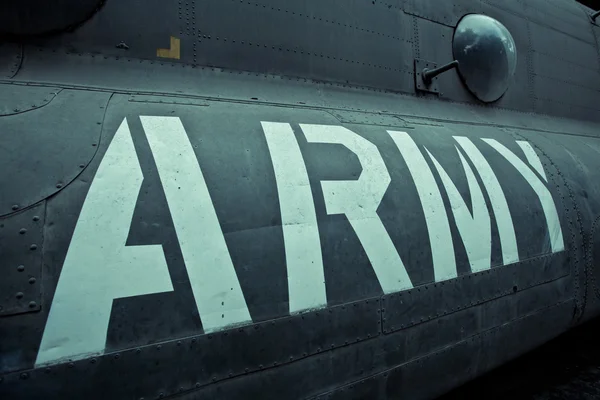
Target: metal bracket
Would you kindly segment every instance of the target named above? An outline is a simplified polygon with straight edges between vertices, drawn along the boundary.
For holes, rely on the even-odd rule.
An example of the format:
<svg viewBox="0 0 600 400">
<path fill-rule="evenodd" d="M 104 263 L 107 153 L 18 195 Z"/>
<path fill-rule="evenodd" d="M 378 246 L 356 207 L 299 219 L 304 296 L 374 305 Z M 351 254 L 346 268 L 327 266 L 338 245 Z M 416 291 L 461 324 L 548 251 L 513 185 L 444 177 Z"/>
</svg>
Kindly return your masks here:
<svg viewBox="0 0 600 400">
<path fill-rule="evenodd" d="M 423 92 L 439 94 L 438 80 L 437 77 L 432 78 L 430 83 L 428 85 L 423 81 L 422 76 L 422 71 L 426 68 L 431 69 L 435 69 L 438 65 L 435 63 L 421 59 L 414 59 L 414 68 L 415 90 L 418 92 Z"/>
</svg>

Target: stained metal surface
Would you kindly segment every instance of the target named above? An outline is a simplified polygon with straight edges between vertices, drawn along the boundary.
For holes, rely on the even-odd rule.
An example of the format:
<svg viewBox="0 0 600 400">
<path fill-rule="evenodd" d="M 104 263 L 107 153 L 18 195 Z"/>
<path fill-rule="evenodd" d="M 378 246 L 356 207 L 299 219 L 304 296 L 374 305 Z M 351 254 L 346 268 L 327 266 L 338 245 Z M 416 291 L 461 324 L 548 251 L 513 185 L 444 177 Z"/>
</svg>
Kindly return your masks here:
<svg viewBox="0 0 600 400">
<path fill-rule="evenodd" d="M 176 394 L 183 390 L 197 389 L 216 382 L 229 380 L 235 377 L 254 374 L 312 357 L 321 353 L 329 354 L 336 349 L 377 337 L 380 333 L 379 303 L 378 298 L 323 310 L 205 335 L 184 338 L 175 341 L 163 342 L 71 363 L 26 372 L 28 381 L 23 382 L 21 372 L 6 376 L 0 391 L 3 396 L 11 397 L 17 395 L 34 398 L 41 394 L 35 387 L 48 386 L 72 373 L 77 375 L 79 384 L 73 382 L 46 394 L 52 397 L 71 396 L 95 397 L 98 388 L 88 383 L 91 377 L 101 378 L 103 395 L 114 397 L 154 397 L 161 393 L 165 396 Z M 145 379 L 132 380 L 130 373 L 132 369 Z M 178 366 L 176 374 L 172 374 L 174 358 Z M 204 367 L 198 368 L 200 362 Z"/>
<path fill-rule="evenodd" d="M 35 206 L 17 214 L 12 215 L 8 217 L 0 218 L 0 252 L 2 259 L 0 263 L 3 277 L 0 283 L 0 318 L 22 313 L 39 311 L 42 305 L 42 252 L 44 241 L 43 227 L 45 220 L 45 203 L 43 202 Z M 6 346 L 5 342 L 2 347 Z"/>
<path fill-rule="evenodd" d="M 5 84 L 0 86 L 0 117 L 19 114 L 34 110 L 45 106 L 51 102 L 58 94 L 62 89 L 54 87 L 29 87 L 17 85 L 11 85 Z"/>
<path fill-rule="evenodd" d="M 6 215 L 27 207 L 42 200 L 55 193 L 68 184 L 82 171 L 95 154 L 99 140 L 105 105 L 110 95 L 106 93 L 84 93 L 66 90 L 56 96 L 56 90 L 52 89 L 44 98 L 50 101 L 51 93 L 55 93 L 53 102 L 42 108 L 37 105 L 35 111 L 0 117 L 3 134 L 3 145 L 0 151 L 0 165 L 4 171 L 14 171 L 10 174 L 1 174 L 0 179 L 2 190 L 0 196 L 0 215 Z M 32 92 L 27 89 L 18 95 L 14 94 L 13 99 L 21 99 L 20 102 L 33 101 L 26 96 Z M 78 129 L 61 130 L 62 121 L 68 121 Z M 46 89 L 36 91 L 43 93 Z"/>
<path fill-rule="evenodd" d="M 450 346 L 416 360 L 341 387 L 317 397 L 317 399 L 360 399 L 364 398 L 387 399 L 393 396 L 404 396 L 417 399 L 431 399 L 444 393 L 448 390 L 478 376 L 484 370 L 489 370 L 516 357 L 536 339 L 530 335 L 523 335 L 523 332 L 529 332 L 537 338 L 548 340 L 554 337 L 569 325 L 569 313 L 573 305 L 572 301 L 565 301 L 510 323 L 458 342 L 455 346 Z M 437 385 L 431 384 L 433 378 Z M 448 374 L 448 369 L 455 372 Z"/>
<path fill-rule="evenodd" d="M 387 333 L 396 331 L 468 308 L 516 293 L 547 282 L 561 278 L 569 274 L 569 261 L 566 253 L 538 257 L 500 268 L 493 268 L 487 271 L 471 274 L 444 282 L 429 284 L 404 292 L 384 296 L 382 300 L 383 314 L 383 332 Z M 552 301 L 553 296 L 549 296 L 547 301 Z M 507 300 L 512 303 L 518 300 Z"/>
</svg>

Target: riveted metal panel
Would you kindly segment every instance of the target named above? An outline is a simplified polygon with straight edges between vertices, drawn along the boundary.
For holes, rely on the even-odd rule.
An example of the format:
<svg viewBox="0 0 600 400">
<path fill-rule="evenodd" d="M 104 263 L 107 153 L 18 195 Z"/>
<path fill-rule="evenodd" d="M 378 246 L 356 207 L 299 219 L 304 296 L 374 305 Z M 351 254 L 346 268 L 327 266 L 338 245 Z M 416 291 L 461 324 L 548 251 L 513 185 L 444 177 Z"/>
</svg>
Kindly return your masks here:
<svg viewBox="0 0 600 400">
<path fill-rule="evenodd" d="M 0 43 L 0 78 L 5 79 L 9 79 L 14 77 L 17 73 L 22 63 L 23 49 L 22 45 L 14 43 Z"/>
<path fill-rule="evenodd" d="M 260 7 L 274 8 L 283 12 L 292 13 L 320 22 L 325 25 L 341 25 L 378 36 L 392 38 L 402 41 L 411 41 L 412 35 L 411 31 L 410 18 L 403 13 L 402 9 L 405 3 L 412 0 L 393 0 L 385 1 L 359 0 L 331 0 L 325 3 L 319 0 L 307 0 L 299 2 L 282 2 L 278 0 L 255 0 L 250 2 Z M 235 3 L 240 0 L 227 0 Z"/>
<path fill-rule="evenodd" d="M 363 399 L 365 395 L 370 399 L 406 398 L 415 399 L 428 399 L 433 398 L 514 358 L 536 345 L 554 338 L 569 326 L 574 301 L 564 301 L 533 314 L 494 329 L 489 330 L 417 359 L 325 393 L 314 398 L 320 400 L 355 399 Z"/>
<path fill-rule="evenodd" d="M 319 7 L 303 11 L 296 11 L 280 5 L 269 5 L 252 2 L 214 1 L 203 2 L 197 13 L 203 36 L 198 44 L 198 63 L 254 71 L 266 71 L 288 75 L 323 79 L 402 91 L 412 91 L 412 87 L 406 86 L 406 77 L 412 75 L 411 39 L 380 32 L 377 26 L 358 27 L 321 16 Z M 383 25 L 389 17 L 391 26 L 404 26 L 402 13 L 393 12 L 379 22 Z M 269 25 L 269 29 L 256 29 L 262 22 Z M 370 7 L 365 11 L 381 9 Z M 214 17 L 223 14 L 223 19 Z M 325 8 L 329 5 L 321 2 Z"/>
<path fill-rule="evenodd" d="M 55 193 L 72 181 L 90 161 L 97 149 L 105 107 L 110 96 L 108 93 L 71 91 L 64 90 L 46 106 L 27 113 L 1 117 L 3 132 L 3 144 L 0 150 L 0 169 L 12 172 L 4 174 L 0 177 L 0 215 L 6 215 L 40 201 Z M 63 127 L 65 119 L 71 123 L 67 130 Z"/>
<path fill-rule="evenodd" d="M 2 277 L 0 281 L 0 317 L 39 310 L 41 306 L 41 289 L 43 231 L 45 212 L 45 203 L 43 202 L 35 206 L 19 213 L 0 219 L 0 265 Z"/>
<path fill-rule="evenodd" d="M 142 3 L 138 0 L 121 0 L 119 1 L 106 1 L 102 8 L 89 20 L 75 31 L 46 39 L 44 44 L 55 47 L 54 51 L 59 53 L 80 55 L 85 52 L 94 53 L 99 57 L 110 55 L 124 57 L 135 57 L 147 59 L 157 59 L 157 48 L 170 48 L 170 36 L 180 38 L 182 47 L 179 58 L 183 61 L 192 62 L 192 41 L 187 38 L 181 30 L 182 17 L 181 10 L 182 1 L 174 0 L 147 0 Z M 126 46 L 119 46 L 122 42 Z M 173 61 L 171 58 L 165 61 Z"/>
<path fill-rule="evenodd" d="M 407 291 L 384 296 L 382 300 L 383 314 L 383 332 L 387 333 L 406 328 L 445 315 L 523 290 L 539 284 L 557 279 L 568 274 L 570 270 L 568 253 L 560 253 L 533 258 L 525 261 L 476 273 L 458 277 L 448 281 L 423 285 Z"/>
<path fill-rule="evenodd" d="M 515 15 L 521 15 L 525 14 L 526 7 L 526 3 L 522 1 L 517 1 L 495 0 L 481 0 L 483 5 L 484 14 L 487 14 L 488 6 L 491 6 L 499 10 L 502 10 L 506 12 L 511 13 Z"/>
<path fill-rule="evenodd" d="M 552 4 L 548 4 L 548 0 L 527 0 L 525 3 L 525 11 L 524 16 L 538 24 L 555 30 L 575 39 L 592 44 L 594 40 L 589 25 L 589 18 L 579 8 L 575 1 L 564 1 Z"/>
<path fill-rule="evenodd" d="M 6 84 L 0 84 L 0 117 L 5 116 L 19 114 L 37 109 L 43 107 L 51 102 L 60 91 L 61 89 L 53 87 L 33 86 L 26 86 Z"/>
<path fill-rule="evenodd" d="M 321 2 L 317 1 L 285 3 L 263 0 L 259 1 L 215 0 L 200 2 L 178 0 L 152 1 L 141 8 L 136 0 L 126 0 L 107 4 L 95 17 L 77 32 L 47 42 L 68 53 L 98 52 L 121 57 L 137 57 L 156 60 L 158 48 L 169 48 L 171 35 L 179 41 L 180 51 L 175 59 L 159 59 L 158 62 L 171 61 L 248 71 L 273 73 L 412 92 L 411 82 L 412 71 L 410 18 L 396 8 L 364 1 L 344 2 Z M 136 19 L 130 19 L 131 10 L 136 10 Z M 107 31 L 106 24 L 114 28 Z"/>
<path fill-rule="evenodd" d="M 597 121 L 600 117 L 596 111 L 600 110 L 600 104 L 596 100 L 600 94 L 597 90 L 590 89 L 590 88 L 540 76 L 535 76 L 534 81 L 536 89 L 536 111 L 546 113 L 555 113 L 564 116 L 568 116 Z"/>
<path fill-rule="evenodd" d="M 472 13 L 481 13 L 480 0 L 461 0 L 447 1 L 425 0 L 411 0 L 407 2 L 405 12 L 434 22 L 454 27 L 457 23 L 465 14 Z"/>
<path fill-rule="evenodd" d="M 600 72 L 592 66 L 585 66 L 577 65 L 571 62 L 556 58 L 543 53 L 533 52 L 533 63 L 535 66 L 535 74 L 544 78 L 577 86 L 571 90 L 577 91 L 581 87 L 588 90 L 596 91 L 597 95 L 600 95 Z M 546 83 L 552 88 L 553 82 L 551 81 Z"/>
<path fill-rule="evenodd" d="M 590 239 L 589 240 L 589 252 L 587 262 L 587 268 L 591 270 L 590 277 L 590 281 L 591 289 L 595 296 L 600 299 L 600 217 L 596 217 L 592 223 Z"/>
<path fill-rule="evenodd" d="M 545 7 L 557 15 L 562 15 L 565 13 L 578 17 L 585 14 L 582 7 L 581 3 L 576 1 L 564 0 L 547 0 L 543 1 L 539 0 L 535 0 L 535 4 L 543 7 L 544 4 L 551 6 L 552 7 Z"/>
<path fill-rule="evenodd" d="M 535 52 L 542 53 L 550 57 L 569 62 L 581 66 L 594 69 L 598 69 L 598 60 L 595 46 L 591 43 L 585 42 L 564 34 L 548 27 L 537 24 L 531 25 L 531 33 L 532 47 Z"/>
<path fill-rule="evenodd" d="M 161 96 L 139 95 L 133 95 L 128 98 L 128 102 L 139 103 L 162 104 L 166 106 L 173 105 L 182 105 L 204 107 L 208 107 L 211 105 L 207 101 L 200 99 L 189 98 L 181 97 L 183 98 Z"/>
<path fill-rule="evenodd" d="M 330 113 L 334 116 L 342 123 L 347 124 L 370 125 L 384 126 L 391 127 L 406 128 L 407 124 L 404 119 L 399 117 L 399 116 L 387 114 L 378 114 L 354 111 L 331 110 Z"/>
<path fill-rule="evenodd" d="M 8 398 L 19 396 L 34 398 L 43 392 L 45 396 L 56 398 L 61 397 L 94 398 L 98 396 L 98 387 L 102 387 L 102 396 L 114 397 L 149 398 L 177 394 L 181 389 L 190 390 L 238 376 L 256 373 L 350 345 L 376 337 L 380 334 L 379 299 L 372 299 L 232 329 L 217 333 L 188 338 L 142 347 L 71 363 L 6 375 L 0 385 L 0 396 Z M 90 379 L 94 379 L 95 385 L 89 385 Z"/>
<path fill-rule="evenodd" d="M 572 280 L 569 276 L 553 281 L 532 287 L 522 291 L 489 301 L 478 306 L 469 307 L 459 312 L 418 325 L 406 331 L 406 346 L 403 352 L 399 352 L 387 358 L 390 364 L 400 364 L 408 360 L 416 359 L 485 331 L 491 330 L 537 312 L 553 305 L 573 299 Z"/>
<path fill-rule="evenodd" d="M 511 34 L 515 42 L 517 53 L 517 63 L 515 73 L 507 91 L 499 100 L 489 106 L 495 108 L 500 107 L 514 109 L 521 111 L 533 111 L 534 91 L 532 80 L 533 69 L 530 58 L 531 48 L 531 42 L 529 26 L 529 22 L 518 13 L 515 13 L 505 9 L 509 4 L 518 7 L 519 2 L 506 2 L 502 1 L 502 7 L 488 4 L 482 4 L 483 13 L 497 20 L 504 25 Z"/>
</svg>

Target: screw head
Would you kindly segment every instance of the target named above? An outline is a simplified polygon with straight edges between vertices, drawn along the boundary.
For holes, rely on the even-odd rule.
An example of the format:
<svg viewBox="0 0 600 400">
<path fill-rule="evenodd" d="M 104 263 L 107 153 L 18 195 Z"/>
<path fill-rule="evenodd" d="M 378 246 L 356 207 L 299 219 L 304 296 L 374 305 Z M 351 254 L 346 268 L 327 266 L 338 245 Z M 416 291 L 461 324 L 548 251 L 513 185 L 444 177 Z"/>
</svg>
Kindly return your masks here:
<svg viewBox="0 0 600 400">
<path fill-rule="evenodd" d="M 17 268 L 17 269 L 19 272 L 23 272 L 25 269 L 24 265 L 19 265 Z"/>
<path fill-rule="evenodd" d="M 31 284 L 34 284 L 36 282 L 36 278 L 35 277 L 31 277 L 28 282 Z"/>
<path fill-rule="evenodd" d="M 29 307 L 32 308 L 33 308 L 37 307 L 37 303 L 35 301 L 31 301 L 30 303 L 29 301 Z"/>
<path fill-rule="evenodd" d="M 16 298 L 19 299 L 23 298 L 23 293 L 21 292 L 17 292 L 16 294 Z"/>
</svg>

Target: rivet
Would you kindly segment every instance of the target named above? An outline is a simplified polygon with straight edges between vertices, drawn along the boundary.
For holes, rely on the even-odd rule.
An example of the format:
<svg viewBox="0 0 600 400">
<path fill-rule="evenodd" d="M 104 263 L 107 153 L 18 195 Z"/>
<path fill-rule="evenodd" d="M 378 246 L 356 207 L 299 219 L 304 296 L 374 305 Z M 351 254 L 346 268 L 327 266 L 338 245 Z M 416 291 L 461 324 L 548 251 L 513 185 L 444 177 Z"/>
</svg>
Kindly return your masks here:
<svg viewBox="0 0 600 400">
<path fill-rule="evenodd" d="M 19 272 L 23 272 L 25 268 L 24 265 L 19 265 L 17 268 L 17 269 Z"/>
<path fill-rule="evenodd" d="M 116 354 L 114 357 L 114 359 L 119 359 L 120 358 L 120 354 Z"/>
<path fill-rule="evenodd" d="M 163 398 L 164 397 L 164 393 L 162 392 L 159 393 L 159 398 Z"/>
<path fill-rule="evenodd" d="M 56 186 L 56 188 L 60 188 L 58 189 L 62 188 L 63 185 L 61 183 L 57 183 Z"/>
<path fill-rule="evenodd" d="M 158 350 L 159 350 L 163 347 L 161 345 L 157 345 L 156 348 Z"/>
<path fill-rule="evenodd" d="M 195 385 L 196 388 L 200 388 L 201 386 L 200 382 L 196 382 Z"/>
<path fill-rule="evenodd" d="M 263 365 L 261 363 L 259 366 L 260 369 L 263 369 Z"/>
<path fill-rule="evenodd" d="M 92 144 L 93 148 L 94 147 L 98 145 L 95 143 Z"/>
<path fill-rule="evenodd" d="M 25 373 L 21 373 L 20 378 L 23 379 L 28 379 L 29 375 L 28 373 L 24 372 Z"/>
<path fill-rule="evenodd" d="M 16 298 L 19 299 L 21 299 L 23 297 L 23 293 L 21 292 L 17 292 L 16 294 Z"/>
<path fill-rule="evenodd" d="M 74 366 L 74 362 L 73 364 L 72 362 L 68 364 L 69 368 L 73 368 Z"/>
<path fill-rule="evenodd" d="M 179 391 L 184 391 L 184 387 L 179 387 Z"/>
<path fill-rule="evenodd" d="M 30 247 L 31 250 L 35 250 L 37 249 L 37 245 L 36 244 L 32 244 Z"/>
<path fill-rule="evenodd" d="M 93 358 L 89 361 L 93 364 L 96 363 L 97 359 L 95 358 Z"/>
<path fill-rule="evenodd" d="M 212 379 L 213 383 L 214 382 L 216 381 L 216 377 L 213 376 Z"/>
<path fill-rule="evenodd" d="M 177 346 L 181 346 L 182 342 L 181 344 L 181 341 L 178 341 L 177 344 Z"/>
<path fill-rule="evenodd" d="M 141 353 L 141 349 L 139 348 L 137 348 L 136 351 L 137 354 L 140 354 Z"/>
<path fill-rule="evenodd" d="M 247 368 L 245 368 L 245 373 L 248 373 L 249 371 L 249 369 Z"/>
<path fill-rule="evenodd" d="M 33 277 L 32 276 L 29 280 L 30 285 L 31 284 L 34 284 L 36 281 L 37 280 Z"/>
<path fill-rule="evenodd" d="M 52 370 L 48 367 L 46 368 L 45 369 L 45 373 L 50 373 L 51 371 Z"/>
<path fill-rule="evenodd" d="M 30 301 L 32 302 L 29 302 L 29 307 L 31 308 L 35 308 L 37 305 L 38 304 L 34 301 Z"/>
<path fill-rule="evenodd" d="M 23 228 L 21 229 L 20 229 L 19 233 L 21 234 L 25 234 L 27 231 L 27 229 Z"/>
<path fill-rule="evenodd" d="M 79 168 L 83 168 L 86 166 L 84 164 L 80 164 L 79 167 Z"/>
<path fill-rule="evenodd" d="M 18 210 L 19 209 L 19 205 L 16 205 L 16 204 L 12 206 L 12 210 Z"/>
<path fill-rule="evenodd" d="M 32 218 L 34 219 L 32 220 L 36 222 L 39 221 L 40 217 L 39 219 L 39 216 L 35 216 Z"/>
</svg>

